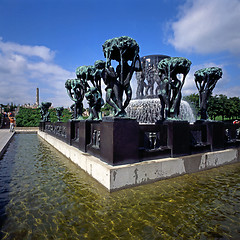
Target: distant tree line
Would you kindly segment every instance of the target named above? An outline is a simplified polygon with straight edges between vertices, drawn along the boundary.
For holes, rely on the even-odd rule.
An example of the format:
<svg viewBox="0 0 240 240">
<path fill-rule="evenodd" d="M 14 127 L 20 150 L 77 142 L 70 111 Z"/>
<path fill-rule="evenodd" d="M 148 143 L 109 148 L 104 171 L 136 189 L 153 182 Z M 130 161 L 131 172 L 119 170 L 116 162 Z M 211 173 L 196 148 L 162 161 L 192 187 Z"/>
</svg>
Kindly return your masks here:
<svg viewBox="0 0 240 240">
<path fill-rule="evenodd" d="M 38 127 L 41 120 L 41 118 L 40 109 L 25 108 L 21 107 L 20 108 L 16 116 L 16 123 L 17 127 Z M 68 109 L 64 109 L 63 114 L 63 118 L 62 116 L 61 121 L 66 122 L 70 119 L 71 119 L 71 114 L 69 110 Z M 53 122 L 57 122 L 56 109 L 54 108 L 49 110 L 50 116 L 50 121 Z"/>
<path fill-rule="evenodd" d="M 221 95 L 211 96 L 209 101 L 208 112 L 209 118 L 213 120 L 229 120 L 240 119 L 240 97 L 231 97 L 229 98 L 225 95 L 219 94 Z M 16 125 L 19 127 L 38 127 L 41 119 L 40 109 L 24 108 L 20 107 L 18 112 L 16 116 Z M 194 108 L 197 114 L 199 110 L 199 94 L 191 94 L 182 98 L 191 104 L 190 105 Z M 63 114 L 61 121 L 66 122 L 71 119 L 72 115 L 68 109 L 64 109 Z M 56 109 L 54 108 L 49 110 L 50 114 L 50 122 L 57 122 Z M 109 104 L 105 104 L 102 109 L 105 116 L 110 114 L 113 109 Z M 5 109 L 10 110 L 16 107 L 12 104 L 11 109 Z"/>
<path fill-rule="evenodd" d="M 229 120 L 240 119 L 240 98 L 238 97 L 231 97 L 229 98 L 225 95 L 220 94 L 220 95 L 211 96 L 209 100 L 208 107 L 208 115 L 210 119 L 215 120 Z M 190 103 L 191 106 L 195 108 L 196 113 L 200 112 L 199 111 L 199 94 L 190 94 L 192 95 L 184 96 L 183 99 Z"/>
<path fill-rule="evenodd" d="M 14 110 L 18 107 L 14 104 L 13 103 L 5 105 L 4 104 L 0 104 L 4 112 L 11 112 L 16 111 Z"/>
</svg>

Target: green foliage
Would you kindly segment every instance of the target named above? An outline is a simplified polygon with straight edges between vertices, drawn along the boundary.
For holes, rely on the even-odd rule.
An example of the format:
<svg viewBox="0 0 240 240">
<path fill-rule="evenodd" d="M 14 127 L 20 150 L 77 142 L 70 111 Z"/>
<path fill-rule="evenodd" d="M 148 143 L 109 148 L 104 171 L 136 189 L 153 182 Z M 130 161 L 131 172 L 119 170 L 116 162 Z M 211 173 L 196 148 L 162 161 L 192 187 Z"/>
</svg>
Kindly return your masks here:
<svg viewBox="0 0 240 240">
<path fill-rule="evenodd" d="M 238 97 L 233 97 L 229 98 L 225 95 L 219 94 L 221 95 L 211 96 L 209 99 L 208 105 L 208 109 L 207 111 L 210 119 L 214 120 L 239 119 L 240 117 L 240 98 Z M 195 107 L 197 113 L 199 110 L 199 95 L 197 94 L 190 94 L 192 95 L 184 96 L 183 99 L 187 101 L 191 104 L 191 105 Z"/>
<path fill-rule="evenodd" d="M 16 123 L 17 127 L 38 127 L 41 120 L 41 118 L 40 109 L 24 108 L 20 107 L 19 111 L 16 117 Z M 64 108 L 62 120 L 63 122 L 67 122 L 70 118 L 71 120 L 71 114 L 69 110 Z M 50 116 L 50 121 L 53 122 L 57 122 L 56 109 L 51 109 L 49 110 Z"/>
<path fill-rule="evenodd" d="M 5 112 L 9 112 L 16 111 L 14 110 L 18 107 L 14 104 L 13 103 L 9 104 L 6 105 L 2 104 L 1 104 L 3 108 L 4 113 Z"/>
<path fill-rule="evenodd" d="M 72 115 L 71 116 L 71 112 L 67 109 L 64 109 L 62 115 L 61 120 L 62 122 L 66 122 L 70 120 Z M 56 113 L 56 109 L 54 108 L 55 109 L 51 109 L 49 110 L 50 116 L 50 121 L 52 122 L 56 122 L 58 121 Z"/>
<path fill-rule="evenodd" d="M 38 109 L 24 108 L 20 107 L 19 111 L 16 117 L 16 123 L 17 127 L 38 127 L 41 119 L 40 110 Z"/>
</svg>

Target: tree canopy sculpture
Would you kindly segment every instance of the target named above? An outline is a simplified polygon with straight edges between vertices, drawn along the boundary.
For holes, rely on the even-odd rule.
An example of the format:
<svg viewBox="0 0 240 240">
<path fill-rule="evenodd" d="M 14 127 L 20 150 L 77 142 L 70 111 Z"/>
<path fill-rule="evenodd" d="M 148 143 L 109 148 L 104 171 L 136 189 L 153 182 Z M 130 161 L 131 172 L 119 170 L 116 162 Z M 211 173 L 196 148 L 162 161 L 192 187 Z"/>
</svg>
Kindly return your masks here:
<svg viewBox="0 0 240 240">
<path fill-rule="evenodd" d="M 207 120 L 208 118 L 207 111 L 208 101 L 217 82 L 222 76 L 222 69 L 218 67 L 211 67 L 207 68 L 201 69 L 195 72 L 194 77 L 195 75 L 195 81 L 197 89 L 198 87 L 199 92 L 200 112 L 201 120 Z"/>
<path fill-rule="evenodd" d="M 71 100 L 75 102 L 71 107 L 74 111 L 74 116 L 73 114 L 74 119 L 79 120 L 83 120 L 83 115 L 82 117 L 83 110 L 83 106 L 82 101 L 83 103 L 84 96 L 86 89 L 85 82 L 81 79 L 68 79 L 65 84 L 65 87 L 69 96 L 71 99 Z"/>
<path fill-rule="evenodd" d="M 56 115 L 59 123 L 61 120 L 62 115 L 64 108 L 63 107 L 57 107 L 56 110 Z"/>
<path fill-rule="evenodd" d="M 181 98 L 182 97 L 181 92 L 183 86 L 187 75 L 190 69 L 191 61 L 185 58 L 181 57 L 173 57 L 169 58 L 166 58 L 160 61 L 158 65 L 159 77 L 160 77 L 159 86 L 159 91 L 158 95 L 160 99 L 162 108 L 161 109 L 161 115 L 163 121 L 166 118 L 177 118 L 179 114 Z M 180 74 L 182 74 L 182 79 L 178 79 Z"/>
<path fill-rule="evenodd" d="M 85 95 L 86 98 L 88 102 L 90 109 L 89 107 L 90 114 L 88 118 L 90 120 L 102 120 L 102 117 L 101 108 L 104 104 L 104 102 L 100 93 L 97 87 L 92 87 L 90 88 L 89 88 Z"/>
<path fill-rule="evenodd" d="M 124 117 L 126 114 L 125 109 L 128 105 L 131 99 L 132 95 L 132 90 L 130 85 L 130 81 L 135 70 L 136 71 L 141 71 L 141 64 L 139 56 L 139 46 L 135 40 L 131 38 L 126 36 L 121 36 L 123 37 L 119 37 L 107 40 L 105 42 L 102 46 L 103 48 L 104 55 L 106 58 L 106 68 L 109 68 L 111 65 L 111 60 L 116 60 L 119 64 L 116 69 L 118 79 L 118 83 L 116 93 L 116 100 L 118 108 L 121 109 L 121 112 L 117 113 L 116 116 Z M 124 91 L 126 95 L 126 99 L 123 104 L 123 95 Z M 128 65 L 128 61 L 132 61 L 131 66 Z"/>
<path fill-rule="evenodd" d="M 49 121 L 49 111 L 48 113 L 49 107 L 50 107 L 52 103 L 50 102 L 42 102 L 40 106 L 40 112 L 42 120 L 42 121 L 46 122 Z"/>
<path fill-rule="evenodd" d="M 118 116 L 119 113 L 121 113 L 121 109 L 119 108 L 117 104 L 118 90 L 118 86 L 119 84 L 117 80 L 117 74 L 112 66 L 106 66 L 106 62 L 101 60 L 99 60 L 95 62 L 95 66 L 97 70 L 95 74 L 102 78 L 104 83 L 106 86 L 105 90 L 106 92 L 106 101 L 109 105 L 113 107 L 115 116 Z"/>
</svg>

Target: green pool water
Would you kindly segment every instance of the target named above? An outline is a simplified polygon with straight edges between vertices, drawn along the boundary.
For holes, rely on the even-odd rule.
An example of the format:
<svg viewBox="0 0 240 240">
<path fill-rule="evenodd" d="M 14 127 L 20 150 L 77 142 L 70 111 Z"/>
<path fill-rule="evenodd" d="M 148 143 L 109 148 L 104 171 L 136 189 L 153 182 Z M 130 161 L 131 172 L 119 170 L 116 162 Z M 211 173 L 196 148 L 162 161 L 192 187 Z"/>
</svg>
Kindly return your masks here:
<svg viewBox="0 0 240 240">
<path fill-rule="evenodd" d="M 41 139 L 35 134 L 16 134 L 7 152 L 0 161 L 0 239 L 66 239 L 156 239 L 240 239 L 240 163 L 226 166 L 194 174 L 179 177 L 116 192 L 110 194 L 99 184 L 78 167 Z"/>
</svg>

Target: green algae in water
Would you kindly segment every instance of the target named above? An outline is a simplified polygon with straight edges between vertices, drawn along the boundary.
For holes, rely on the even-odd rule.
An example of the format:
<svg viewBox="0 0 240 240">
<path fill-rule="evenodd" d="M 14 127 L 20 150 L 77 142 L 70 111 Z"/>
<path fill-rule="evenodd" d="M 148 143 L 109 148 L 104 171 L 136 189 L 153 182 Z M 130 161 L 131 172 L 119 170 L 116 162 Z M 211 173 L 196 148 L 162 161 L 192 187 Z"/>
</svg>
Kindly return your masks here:
<svg viewBox="0 0 240 240">
<path fill-rule="evenodd" d="M 1 235 L 4 239 L 118 239 L 239 239 L 240 233 L 240 163 L 226 166 L 198 173 L 175 178 L 116 192 L 110 194 L 99 184 L 78 167 L 41 139 L 35 134 L 18 134 L 14 139 L 4 157 L 0 161 L 0 181 L 1 187 L 0 196 L 3 201 L 1 218 L 2 222 Z"/>
</svg>

